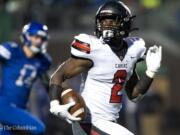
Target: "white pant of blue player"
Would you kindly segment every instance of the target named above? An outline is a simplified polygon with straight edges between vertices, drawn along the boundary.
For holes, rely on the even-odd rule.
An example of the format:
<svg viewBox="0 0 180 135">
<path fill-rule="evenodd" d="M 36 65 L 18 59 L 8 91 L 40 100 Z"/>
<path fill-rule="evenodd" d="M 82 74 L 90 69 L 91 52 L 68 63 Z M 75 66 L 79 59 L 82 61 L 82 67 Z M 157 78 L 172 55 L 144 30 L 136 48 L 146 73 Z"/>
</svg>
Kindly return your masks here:
<svg viewBox="0 0 180 135">
<path fill-rule="evenodd" d="M 79 123 L 73 123 L 72 127 L 73 129 L 73 134 L 76 135 L 134 135 L 134 134 L 124 127 L 114 122 L 109 121 L 100 119 L 96 121 L 91 125 L 85 124 L 81 124 L 81 125 L 80 127 Z"/>
</svg>

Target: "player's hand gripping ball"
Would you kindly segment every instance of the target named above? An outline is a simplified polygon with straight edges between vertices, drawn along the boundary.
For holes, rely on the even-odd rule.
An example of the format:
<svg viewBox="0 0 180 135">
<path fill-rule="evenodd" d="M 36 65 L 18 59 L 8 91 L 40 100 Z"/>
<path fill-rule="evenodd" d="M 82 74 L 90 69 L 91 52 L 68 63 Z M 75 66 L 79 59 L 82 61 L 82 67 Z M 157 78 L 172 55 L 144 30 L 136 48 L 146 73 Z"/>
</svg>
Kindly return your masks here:
<svg viewBox="0 0 180 135">
<path fill-rule="evenodd" d="M 85 117 L 86 113 L 86 107 L 85 102 L 81 95 L 78 94 L 75 90 L 71 89 L 67 89 L 62 92 L 60 102 L 63 104 L 67 104 L 71 102 L 75 102 L 75 105 L 70 108 L 69 111 L 72 116 L 76 117 L 80 117 L 82 121 Z"/>
</svg>

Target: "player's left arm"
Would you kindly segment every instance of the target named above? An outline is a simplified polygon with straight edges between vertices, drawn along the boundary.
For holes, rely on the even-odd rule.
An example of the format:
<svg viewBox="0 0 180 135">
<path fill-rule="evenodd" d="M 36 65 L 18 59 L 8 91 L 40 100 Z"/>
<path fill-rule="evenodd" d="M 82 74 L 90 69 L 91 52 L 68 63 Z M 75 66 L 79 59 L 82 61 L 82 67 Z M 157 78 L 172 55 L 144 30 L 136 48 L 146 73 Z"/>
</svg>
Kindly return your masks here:
<svg viewBox="0 0 180 135">
<path fill-rule="evenodd" d="M 152 46 L 154 47 L 150 47 L 147 53 L 146 58 L 147 69 L 145 75 L 140 79 L 139 79 L 137 74 L 134 69 L 134 71 L 131 77 L 127 82 L 125 87 L 126 91 L 127 94 L 130 99 L 135 102 L 139 101 L 148 90 L 152 82 L 155 75 L 158 71 L 160 67 L 161 63 L 162 51 L 162 47 Z"/>
<path fill-rule="evenodd" d="M 49 92 L 49 85 L 50 77 L 48 73 L 48 72 L 50 68 L 52 63 L 52 59 L 50 55 L 46 53 L 44 55 L 40 55 L 42 56 L 41 59 L 41 64 L 42 64 L 41 68 L 40 72 L 41 70 L 40 74 L 40 78 L 42 83 L 46 89 L 47 92 Z"/>
<path fill-rule="evenodd" d="M 42 74 L 41 77 L 41 81 L 44 86 L 45 87 L 47 92 L 49 92 L 49 87 L 50 75 L 49 77 L 48 72 L 46 72 Z"/>
</svg>

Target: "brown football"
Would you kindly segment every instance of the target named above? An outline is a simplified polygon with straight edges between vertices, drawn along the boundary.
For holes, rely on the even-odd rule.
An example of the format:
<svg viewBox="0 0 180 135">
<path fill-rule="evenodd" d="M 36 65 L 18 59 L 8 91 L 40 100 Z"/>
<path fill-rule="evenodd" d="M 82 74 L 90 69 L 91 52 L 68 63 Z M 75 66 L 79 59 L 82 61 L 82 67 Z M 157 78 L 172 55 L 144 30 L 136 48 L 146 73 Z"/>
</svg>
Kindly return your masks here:
<svg viewBox="0 0 180 135">
<path fill-rule="evenodd" d="M 86 106 L 84 100 L 81 95 L 76 92 L 75 90 L 71 89 L 68 89 L 64 90 L 61 94 L 61 102 L 62 104 L 66 104 L 74 101 L 75 103 L 75 105 L 70 108 L 69 111 L 72 116 L 76 117 L 80 117 L 82 121 L 85 117 L 86 113 Z"/>
</svg>

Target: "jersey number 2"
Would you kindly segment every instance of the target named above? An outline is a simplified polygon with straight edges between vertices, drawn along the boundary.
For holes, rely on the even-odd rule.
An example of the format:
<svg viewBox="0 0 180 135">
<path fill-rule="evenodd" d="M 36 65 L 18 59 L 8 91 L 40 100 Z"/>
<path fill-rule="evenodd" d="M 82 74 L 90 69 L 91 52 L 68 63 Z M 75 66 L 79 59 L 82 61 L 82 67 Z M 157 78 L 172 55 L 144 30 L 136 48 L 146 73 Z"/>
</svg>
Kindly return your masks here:
<svg viewBox="0 0 180 135">
<path fill-rule="evenodd" d="M 115 83 L 112 88 L 111 91 L 110 103 L 120 103 L 122 99 L 122 95 L 120 95 L 120 91 L 122 90 L 123 86 L 123 85 L 125 82 L 127 74 L 126 70 L 120 70 L 116 71 L 115 75 L 114 73 L 113 83 Z"/>
</svg>

